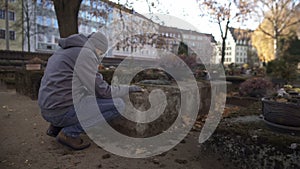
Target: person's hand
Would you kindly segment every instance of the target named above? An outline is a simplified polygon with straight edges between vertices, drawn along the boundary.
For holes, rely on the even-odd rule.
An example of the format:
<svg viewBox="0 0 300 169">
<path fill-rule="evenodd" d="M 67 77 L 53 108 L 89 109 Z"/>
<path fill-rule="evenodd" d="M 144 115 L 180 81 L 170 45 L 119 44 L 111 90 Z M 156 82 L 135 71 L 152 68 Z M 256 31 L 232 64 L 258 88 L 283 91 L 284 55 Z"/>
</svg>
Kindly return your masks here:
<svg viewBox="0 0 300 169">
<path fill-rule="evenodd" d="M 129 88 L 129 92 L 142 92 L 143 91 L 141 87 L 134 85 L 130 85 Z"/>
</svg>

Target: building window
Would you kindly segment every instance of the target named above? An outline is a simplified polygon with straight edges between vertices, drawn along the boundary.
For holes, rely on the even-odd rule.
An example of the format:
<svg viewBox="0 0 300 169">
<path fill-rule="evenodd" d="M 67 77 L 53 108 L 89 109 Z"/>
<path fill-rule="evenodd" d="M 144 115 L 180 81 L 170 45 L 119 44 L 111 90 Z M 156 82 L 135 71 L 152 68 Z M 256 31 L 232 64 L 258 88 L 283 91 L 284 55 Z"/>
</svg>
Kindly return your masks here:
<svg viewBox="0 0 300 169">
<path fill-rule="evenodd" d="M 11 40 L 15 40 L 15 31 L 9 31 L 9 39 Z"/>
<path fill-rule="evenodd" d="M 95 27 L 93 27 L 91 28 L 92 32 L 96 32 L 97 30 L 97 28 Z"/>
<path fill-rule="evenodd" d="M 55 43 L 58 43 L 59 39 L 59 37 L 55 37 Z"/>
<path fill-rule="evenodd" d="M 46 20 L 46 26 L 51 27 L 52 25 L 52 19 L 47 17 Z"/>
<path fill-rule="evenodd" d="M 42 3 L 43 0 L 38 0 L 36 1 L 38 5 L 38 6 L 42 6 L 43 5 L 43 1 Z"/>
<path fill-rule="evenodd" d="M 91 28 L 92 29 L 89 25 L 88 30 L 88 32 L 91 32 Z"/>
<path fill-rule="evenodd" d="M 90 5 L 90 2 L 86 1 L 88 0 L 83 0 L 82 3 L 82 4 L 86 5 Z"/>
<path fill-rule="evenodd" d="M 9 31 L 9 39 L 11 40 L 15 40 L 15 31 Z M 5 33 L 6 31 L 1 29 L 0 32 L 0 39 L 5 39 Z"/>
<path fill-rule="evenodd" d="M 86 26 L 82 24 L 81 26 L 80 24 L 79 30 L 80 32 L 85 33 L 87 28 L 87 26 Z"/>
<path fill-rule="evenodd" d="M 0 39 L 5 39 L 5 30 L 0 29 Z"/>
<path fill-rule="evenodd" d="M 52 43 L 52 37 L 53 36 L 49 35 L 47 37 L 47 43 Z"/>
<path fill-rule="evenodd" d="M 15 13 L 13 11 L 9 11 L 8 14 L 9 20 L 14 21 L 15 21 Z"/>
<path fill-rule="evenodd" d="M 37 2 L 38 6 L 42 6 L 40 7 L 51 10 L 54 10 L 54 6 L 52 2 L 53 1 L 49 1 L 39 0 Z"/>
<path fill-rule="evenodd" d="M 5 10 L 0 9 L 0 19 L 5 19 Z"/>
<path fill-rule="evenodd" d="M 58 28 L 58 22 L 55 18 L 54 20 L 53 25 L 54 28 Z"/>
<path fill-rule="evenodd" d="M 38 41 L 40 42 L 44 42 L 45 40 L 45 36 L 41 34 L 39 34 L 38 37 Z"/>
<path fill-rule="evenodd" d="M 37 21 L 36 19 L 37 24 L 43 25 L 44 24 L 44 20 L 43 16 L 37 16 Z"/>
</svg>

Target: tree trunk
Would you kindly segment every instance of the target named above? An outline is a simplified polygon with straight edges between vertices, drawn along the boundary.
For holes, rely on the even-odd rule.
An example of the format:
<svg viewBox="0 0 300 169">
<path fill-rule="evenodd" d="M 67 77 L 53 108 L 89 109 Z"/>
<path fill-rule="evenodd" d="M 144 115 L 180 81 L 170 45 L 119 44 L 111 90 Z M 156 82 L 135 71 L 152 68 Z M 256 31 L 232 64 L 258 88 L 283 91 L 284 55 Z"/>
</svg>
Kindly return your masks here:
<svg viewBox="0 0 300 169">
<path fill-rule="evenodd" d="M 26 23 L 26 29 L 27 43 L 27 47 L 28 47 L 27 51 L 30 52 L 31 50 L 31 43 L 30 39 L 31 41 L 30 32 L 30 20 L 29 15 L 27 12 Z M 29 7 L 28 6 L 28 2 L 26 2 L 27 4 L 26 3 L 27 11 L 28 12 Z"/>
<path fill-rule="evenodd" d="M 27 47 L 28 47 L 27 51 L 30 52 L 31 50 L 31 46 L 30 39 L 31 41 L 30 32 L 27 32 L 26 35 L 28 40 L 27 41 Z M 27 30 L 29 30 L 30 29 L 28 24 L 27 26 Z"/>
<path fill-rule="evenodd" d="M 229 25 L 230 21 L 228 20 L 225 27 L 225 32 L 223 36 L 222 30 L 221 32 L 222 36 L 222 42 L 221 57 L 221 63 L 224 68 L 225 55 L 226 43 L 227 36 L 228 34 Z M 221 28 L 220 22 L 219 25 L 221 31 Z"/>
<path fill-rule="evenodd" d="M 281 57 L 281 51 L 282 49 L 280 47 L 279 42 L 280 44 L 280 39 L 278 33 L 275 33 L 274 40 L 273 44 L 274 42 L 274 55 L 275 59 L 277 59 Z"/>
<path fill-rule="evenodd" d="M 222 42 L 221 55 L 221 63 L 224 67 L 225 56 L 225 52 L 226 42 L 226 38 L 222 38 Z"/>
<path fill-rule="evenodd" d="M 8 13 L 9 15 L 8 10 L 9 12 L 8 5 L 8 0 L 5 0 L 5 34 L 6 46 L 6 50 L 9 50 L 9 20 Z"/>
<path fill-rule="evenodd" d="M 67 0 L 53 0 L 56 14 L 58 22 L 60 37 L 65 38 L 63 37 L 67 37 L 70 35 L 79 33 L 78 32 L 78 16 L 79 10 L 82 0 L 71 0 L 73 1 Z"/>
<path fill-rule="evenodd" d="M 274 47 L 274 58 L 276 59 L 278 58 L 277 54 L 278 56 L 278 49 L 276 48 L 278 48 L 277 44 L 277 40 L 275 37 L 273 41 L 274 45 L 273 43 Z"/>
<path fill-rule="evenodd" d="M 24 20 L 22 19 L 21 25 L 22 31 L 22 54 L 24 51 L 25 37 L 24 33 L 25 31 L 25 27 L 24 29 L 25 24 L 24 26 Z M 21 7 L 22 11 L 22 17 L 23 19 L 24 17 L 24 0 L 21 0 L 22 8 Z M 23 63 L 22 61 L 22 65 L 23 67 Z"/>
</svg>

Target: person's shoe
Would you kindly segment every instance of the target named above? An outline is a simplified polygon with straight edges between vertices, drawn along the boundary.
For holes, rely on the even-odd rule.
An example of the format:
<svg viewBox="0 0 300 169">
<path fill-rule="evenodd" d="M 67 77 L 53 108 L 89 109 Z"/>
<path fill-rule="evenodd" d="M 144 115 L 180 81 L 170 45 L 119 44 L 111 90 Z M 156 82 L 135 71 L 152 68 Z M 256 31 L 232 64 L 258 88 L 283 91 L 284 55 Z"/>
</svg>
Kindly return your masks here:
<svg viewBox="0 0 300 169">
<path fill-rule="evenodd" d="M 58 135 L 62 128 L 63 127 L 59 127 L 53 126 L 51 123 L 46 132 L 46 133 L 48 136 L 55 137 Z"/>
<path fill-rule="evenodd" d="M 88 142 L 83 141 L 80 137 L 74 138 L 75 137 L 66 136 L 62 131 L 57 135 L 56 139 L 58 142 L 75 150 L 82 150 L 89 147 L 91 144 Z"/>
</svg>

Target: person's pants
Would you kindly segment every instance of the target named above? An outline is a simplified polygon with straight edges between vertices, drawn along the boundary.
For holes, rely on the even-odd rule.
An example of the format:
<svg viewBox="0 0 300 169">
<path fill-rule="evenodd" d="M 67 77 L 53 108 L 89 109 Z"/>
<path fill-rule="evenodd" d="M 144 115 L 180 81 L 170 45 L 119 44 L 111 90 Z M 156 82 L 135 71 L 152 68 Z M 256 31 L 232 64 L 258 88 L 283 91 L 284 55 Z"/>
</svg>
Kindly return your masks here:
<svg viewBox="0 0 300 169">
<path fill-rule="evenodd" d="M 53 125 L 59 127 L 63 127 L 62 131 L 63 131 L 65 135 L 73 137 L 78 137 L 81 133 L 85 132 L 84 131 L 80 122 L 84 122 L 84 126 L 88 126 L 93 127 L 94 124 L 104 121 L 104 120 L 109 121 L 114 119 L 120 116 L 120 114 L 118 110 L 122 111 L 125 107 L 124 101 L 120 98 L 110 99 L 101 99 L 97 98 L 96 101 L 101 113 L 105 119 L 101 118 L 101 115 L 98 114 L 99 112 L 93 103 L 95 98 L 93 97 L 86 97 L 79 103 L 78 107 L 76 107 L 80 114 L 80 117 L 84 117 L 84 120 L 79 118 L 80 119 L 79 121 L 74 107 L 75 106 L 71 106 L 71 108 L 64 114 L 60 116 L 50 117 L 46 117 L 44 116 L 45 119 Z"/>
</svg>

